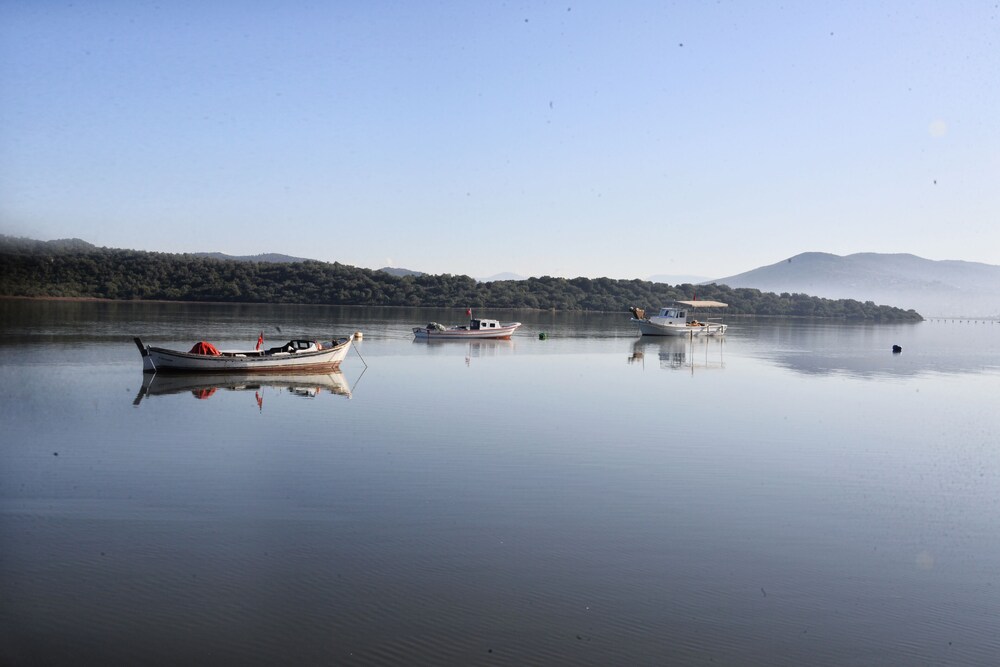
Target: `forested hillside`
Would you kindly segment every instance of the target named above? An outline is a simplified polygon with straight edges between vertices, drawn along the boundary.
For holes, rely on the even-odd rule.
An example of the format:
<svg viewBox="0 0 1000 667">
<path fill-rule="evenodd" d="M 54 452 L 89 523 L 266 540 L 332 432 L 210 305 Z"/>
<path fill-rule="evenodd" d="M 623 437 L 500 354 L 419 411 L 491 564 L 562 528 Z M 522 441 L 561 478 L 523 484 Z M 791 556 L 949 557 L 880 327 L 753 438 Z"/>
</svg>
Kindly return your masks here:
<svg viewBox="0 0 1000 667">
<path fill-rule="evenodd" d="M 4 237 L 0 239 L 0 296 L 53 297 L 195 301 L 400 306 L 561 309 L 622 312 L 634 305 L 652 310 L 673 299 L 712 299 L 728 302 L 730 314 L 827 317 L 888 321 L 921 319 L 917 312 L 852 300 L 831 300 L 799 294 L 772 294 L 753 289 L 708 285 L 670 285 L 639 280 L 541 278 L 487 282 L 450 274 L 393 276 L 387 273 L 333 263 L 313 261 L 282 263 L 220 260 L 202 256 L 99 248 L 77 239 L 45 242 Z"/>
</svg>

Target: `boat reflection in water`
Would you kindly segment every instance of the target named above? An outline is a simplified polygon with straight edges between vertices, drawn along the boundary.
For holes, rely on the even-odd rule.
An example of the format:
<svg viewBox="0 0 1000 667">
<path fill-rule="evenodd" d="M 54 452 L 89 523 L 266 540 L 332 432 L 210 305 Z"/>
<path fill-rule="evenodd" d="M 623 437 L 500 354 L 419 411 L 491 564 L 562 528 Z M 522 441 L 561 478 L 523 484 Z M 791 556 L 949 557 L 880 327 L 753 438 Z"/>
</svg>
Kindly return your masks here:
<svg viewBox="0 0 1000 667">
<path fill-rule="evenodd" d="M 267 387 L 287 390 L 290 394 L 308 398 L 315 398 L 324 393 L 351 398 L 351 388 L 340 371 L 325 373 L 277 374 L 269 373 L 247 374 L 234 374 L 162 373 L 144 374 L 142 386 L 133 402 L 137 407 L 146 397 L 189 393 L 195 398 L 201 400 L 210 398 L 220 390 L 229 391 L 255 391 L 258 407 L 262 407 L 263 397 L 260 392 Z"/>
<path fill-rule="evenodd" d="M 432 355 L 453 356 L 458 356 L 459 352 L 464 352 L 465 364 L 470 365 L 473 358 L 494 357 L 514 353 L 516 343 L 509 339 L 493 339 L 467 340 L 415 338 L 413 343 L 427 348 Z"/>
<path fill-rule="evenodd" d="M 633 341 L 632 353 L 627 359 L 628 364 L 637 364 L 645 368 L 646 356 L 655 351 L 658 357 L 659 368 L 676 370 L 689 368 L 693 374 L 695 369 L 724 369 L 725 365 L 723 356 L 724 338 L 704 336 L 687 338 L 655 338 L 644 337 Z"/>
</svg>

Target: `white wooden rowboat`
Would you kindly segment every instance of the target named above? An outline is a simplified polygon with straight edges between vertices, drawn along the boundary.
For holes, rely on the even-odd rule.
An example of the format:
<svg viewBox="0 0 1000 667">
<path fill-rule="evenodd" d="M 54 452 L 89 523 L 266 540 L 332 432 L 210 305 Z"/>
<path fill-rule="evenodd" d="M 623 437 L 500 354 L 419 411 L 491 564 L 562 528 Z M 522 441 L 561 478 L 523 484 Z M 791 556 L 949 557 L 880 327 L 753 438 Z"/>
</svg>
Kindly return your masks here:
<svg viewBox="0 0 1000 667">
<path fill-rule="evenodd" d="M 229 351 L 219 351 L 209 344 L 207 348 L 215 352 L 203 353 L 194 351 L 200 344 L 188 352 L 144 345 L 138 336 L 133 339 L 141 354 L 144 372 L 166 371 L 171 372 L 228 373 L 240 372 L 249 373 L 299 371 L 323 371 L 336 370 L 347 355 L 354 337 L 350 337 L 328 342 L 308 340 L 293 340 L 282 346 L 263 350 Z"/>
</svg>

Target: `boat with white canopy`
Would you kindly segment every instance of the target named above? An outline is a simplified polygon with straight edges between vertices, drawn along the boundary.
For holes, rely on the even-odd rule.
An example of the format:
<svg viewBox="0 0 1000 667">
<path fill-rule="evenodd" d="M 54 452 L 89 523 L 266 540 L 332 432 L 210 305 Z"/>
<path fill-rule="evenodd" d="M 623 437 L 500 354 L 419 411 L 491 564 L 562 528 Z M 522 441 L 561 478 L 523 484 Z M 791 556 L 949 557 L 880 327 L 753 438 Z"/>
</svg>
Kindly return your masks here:
<svg viewBox="0 0 1000 667">
<path fill-rule="evenodd" d="M 719 336 L 724 335 L 728 326 L 718 318 L 705 317 L 701 319 L 694 317 L 693 313 L 700 310 L 725 308 L 729 305 L 720 301 L 686 300 L 675 302 L 661 309 L 657 315 L 646 317 L 643 309 L 631 307 L 632 316 L 631 321 L 636 323 L 642 335 L 691 337 L 702 336 Z"/>
</svg>

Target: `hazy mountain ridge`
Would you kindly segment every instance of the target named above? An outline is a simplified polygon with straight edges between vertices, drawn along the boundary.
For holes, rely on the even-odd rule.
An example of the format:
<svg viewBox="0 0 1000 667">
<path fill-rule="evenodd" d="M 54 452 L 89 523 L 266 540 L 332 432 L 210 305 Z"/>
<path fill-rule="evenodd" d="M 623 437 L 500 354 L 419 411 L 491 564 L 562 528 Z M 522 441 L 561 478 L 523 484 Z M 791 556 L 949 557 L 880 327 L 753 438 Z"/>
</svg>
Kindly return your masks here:
<svg viewBox="0 0 1000 667">
<path fill-rule="evenodd" d="M 263 253 L 255 255 L 234 256 L 219 252 L 199 252 L 197 253 L 192 253 L 193 256 L 210 258 L 228 261 L 242 261 L 272 263 L 292 263 L 310 261 L 315 261 L 305 258 L 295 257 L 277 253 Z"/>
<path fill-rule="evenodd" d="M 481 282 L 507 281 L 511 280 L 515 281 L 526 280 L 527 277 L 511 272 L 503 272 L 487 277 L 477 278 Z"/>
<path fill-rule="evenodd" d="M 426 275 L 422 272 L 403 268 L 391 267 L 386 266 L 379 269 L 378 270 L 388 274 L 399 277 L 408 276 L 419 276 Z"/>
<path fill-rule="evenodd" d="M 87 252 L 98 250 L 97 246 L 78 238 L 57 239 L 48 241 L 41 241 L 25 237 L 17 237 L 4 234 L 0 234 L 0 244 L 6 251 L 29 253 L 41 252 L 46 253 L 64 253 Z"/>
<path fill-rule="evenodd" d="M 706 276 L 701 276 L 685 274 L 657 274 L 647 277 L 650 282 L 663 283 L 675 285 L 680 284 L 699 284 L 711 282 L 710 278 Z"/>
<path fill-rule="evenodd" d="M 913 309 L 929 317 L 995 317 L 1000 315 L 1000 266 L 957 260 L 929 260 L 910 254 L 859 253 L 843 256 L 820 252 L 806 252 L 768 266 L 712 281 L 732 287 L 750 287 L 770 292 L 802 293 L 833 299 L 848 298 Z"/>
</svg>

